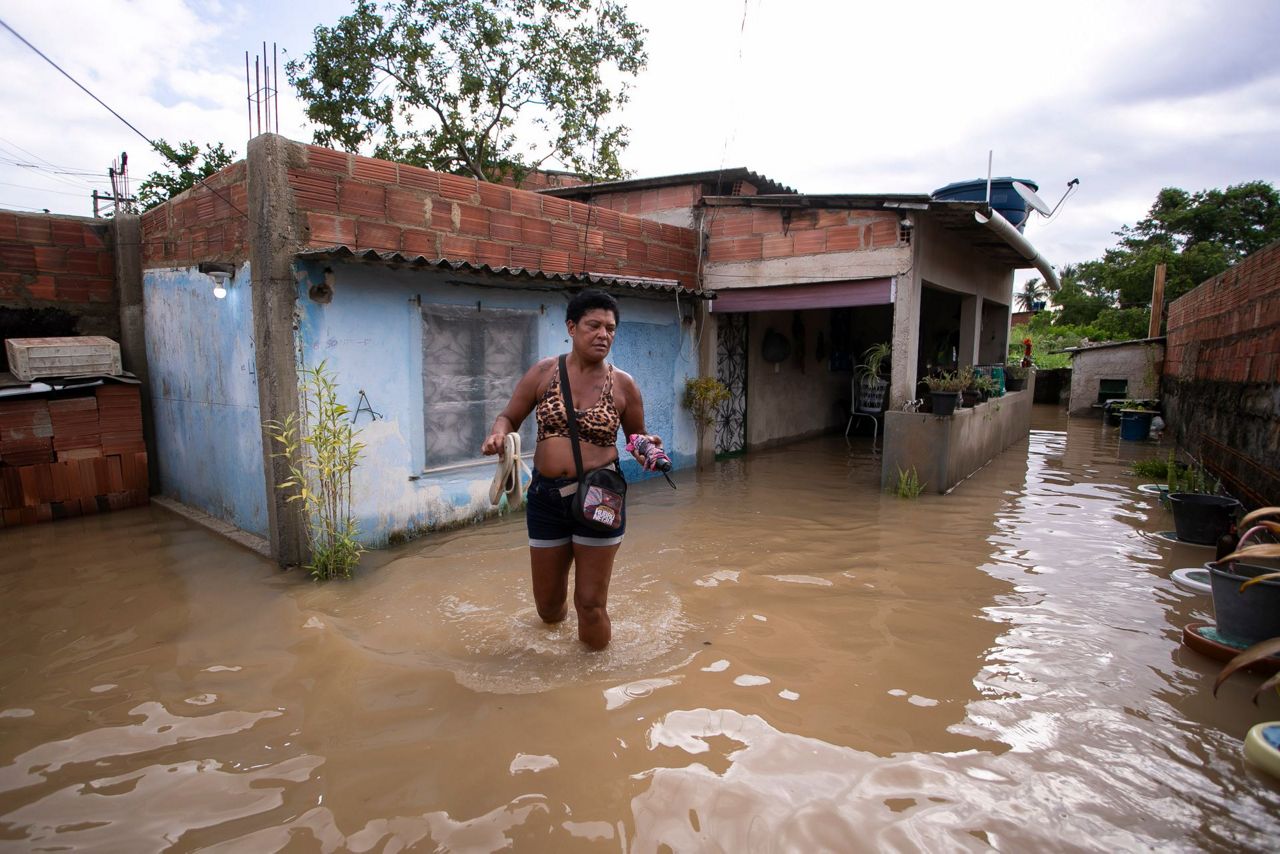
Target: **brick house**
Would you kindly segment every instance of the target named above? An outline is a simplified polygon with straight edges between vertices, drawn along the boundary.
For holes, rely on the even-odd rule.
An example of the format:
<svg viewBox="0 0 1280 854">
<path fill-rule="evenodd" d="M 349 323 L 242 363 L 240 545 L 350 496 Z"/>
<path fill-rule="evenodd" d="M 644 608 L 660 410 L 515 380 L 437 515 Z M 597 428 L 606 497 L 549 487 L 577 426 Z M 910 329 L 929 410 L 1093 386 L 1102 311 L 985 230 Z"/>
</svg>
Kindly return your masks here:
<svg viewBox="0 0 1280 854">
<path fill-rule="evenodd" d="M 924 195 L 805 195 L 744 168 L 577 186 L 563 175 L 520 189 L 301 144 L 268 133 L 251 141 L 247 158 L 140 218 L 121 217 L 110 228 L 120 251 L 136 246 L 131 264 L 116 258 L 125 365 L 146 379 L 154 422 L 153 463 L 162 493 L 266 540 L 276 558 L 289 563 L 301 555 L 301 520 L 274 485 L 286 477 L 261 426 L 297 410 L 299 365 L 328 364 L 360 422 L 367 451 L 357 475 L 355 510 L 368 543 L 376 545 L 485 515 L 491 464 L 476 453 L 481 437 L 525 365 L 564 349 L 563 308 L 570 293 L 589 284 L 614 291 L 624 314 L 614 357 L 641 382 L 650 428 L 664 436 L 678 468 L 711 451 L 734 453 L 838 429 L 848 416 L 853 364 L 862 349 L 881 340 L 893 342 L 890 407 L 916 396 L 916 379 L 930 367 L 1004 361 L 1014 268 L 1027 266 L 1026 252 L 978 223 L 979 203 L 935 201 Z M 678 403 L 687 377 L 719 374 L 736 392 L 710 448 L 696 448 L 696 432 Z M 788 338 L 786 362 L 765 362 L 761 350 L 770 333 Z M 219 299 L 213 290 L 230 274 Z"/>
</svg>

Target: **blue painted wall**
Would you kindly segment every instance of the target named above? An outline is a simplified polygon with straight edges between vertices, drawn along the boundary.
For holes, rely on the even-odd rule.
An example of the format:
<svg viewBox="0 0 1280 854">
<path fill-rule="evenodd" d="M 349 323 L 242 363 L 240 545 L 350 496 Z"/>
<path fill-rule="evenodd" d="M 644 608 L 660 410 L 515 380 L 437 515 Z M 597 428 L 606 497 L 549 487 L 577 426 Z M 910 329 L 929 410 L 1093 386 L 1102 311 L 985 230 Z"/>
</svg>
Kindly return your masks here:
<svg viewBox="0 0 1280 854">
<path fill-rule="evenodd" d="M 255 359 L 249 270 L 247 263 L 238 270 L 224 300 L 214 299 L 212 279 L 194 269 L 144 271 L 143 279 L 150 384 L 162 493 L 260 536 L 266 536 L 268 523 Z"/>
<path fill-rule="evenodd" d="M 422 304 L 538 311 L 536 352 L 539 358 L 568 351 L 568 339 L 563 318 L 568 296 L 562 291 L 536 291 L 496 277 L 483 285 L 458 284 L 459 276 L 438 271 L 400 270 L 361 264 L 334 264 L 334 297 L 328 305 L 309 299 L 309 286 L 323 282 L 325 264 L 299 264 L 300 350 L 305 365 L 314 366 L 323 360 L 334 373 L 345 403 L 355 409 L 361 389 L 382 418 L 376 421 L 363 414 L 358 422 L 366 449 L 354 479 L 354 504 L 364 542 L 377 546 L 403 536 L 474 520 L 495 512 L 487 497 L 495 468 L 492 458 L 471 466 L 436 473 L 428 467 L 424 429 Z M 696 436 L 691 419 L 679 406 L 685 379 L 698 373 L 692 326 L 679 323 L 674 298 L 620 297 L 621 324 L 610 360 L 634 376 L 644 397 L 648 430 L 662 436 L 677 468 L 694 464 Z M 623 452 L 624 472 L 631 481 L 648 476 Z"/>
</svg>

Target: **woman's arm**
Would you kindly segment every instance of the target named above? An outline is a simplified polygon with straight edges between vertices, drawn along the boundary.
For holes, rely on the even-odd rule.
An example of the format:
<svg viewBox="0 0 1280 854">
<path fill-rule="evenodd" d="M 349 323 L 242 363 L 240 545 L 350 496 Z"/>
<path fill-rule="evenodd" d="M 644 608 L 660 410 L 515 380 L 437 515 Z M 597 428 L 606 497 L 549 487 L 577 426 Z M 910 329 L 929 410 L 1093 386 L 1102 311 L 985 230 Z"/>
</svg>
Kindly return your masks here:
<svg viewBox="0 0 1280 854">
<path fill-rule="evenodd" d="M 530 368 L 517 384 L 507 405 L 497 417 L 489 434 L 484 441 L 481 448 L 483 455 L 493 455 L 501 451 L 506 434 L 517 431 L 524 420 L 536 406 L 538 389 L 547 372 L 555 363 L 555 357 L 549 357 L 540 361 Z"/>
<path fill-rule="evenodd" d="M 617 370 L 617 382 L 622 392 L 622 404 L 619 410 L 620 422 L 629 442 L 630 437 L 637 434 L 645 436 L 654 444 L 662 447 L 662 437 L 652 434 L 648 434 L 646 429 L 643 399 L 638 386 L 632 377 L 624 371 Z M 634 458 L 643 465 L 645 461 L 642 456 L 633 451 Z"/>
</svg>

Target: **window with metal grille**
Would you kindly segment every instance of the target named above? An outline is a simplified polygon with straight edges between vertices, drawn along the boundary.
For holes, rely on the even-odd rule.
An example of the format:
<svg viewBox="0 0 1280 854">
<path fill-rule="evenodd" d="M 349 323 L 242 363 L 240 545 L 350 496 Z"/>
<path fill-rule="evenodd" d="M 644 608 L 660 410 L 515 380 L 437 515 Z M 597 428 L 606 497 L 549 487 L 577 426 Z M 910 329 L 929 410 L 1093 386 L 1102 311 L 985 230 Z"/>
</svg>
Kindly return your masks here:
<svg viewBox="0 0 1280 854">
<path fill-rule="evenodd" d="M 427 469 L 483 459 L 479 450 L 495 419 L 507 403 L 518 380 L 533 363 L 536 346 L 536 313 L 513 310 L 468 308 L 433 305 L 422 308 L 425 452 Z M 530 416 L 519 430 L 524 451 L 532 451 L 534 442 L 533 420 Z"/>
<path fill-rule="evenodd" d="M 1104 404 L 1109 400 L 1126 398 L 1128 393 L 1127 388 L 1127 379 L 1100 379 L 1097 400 L 1099 404 Z"/>
</svg>

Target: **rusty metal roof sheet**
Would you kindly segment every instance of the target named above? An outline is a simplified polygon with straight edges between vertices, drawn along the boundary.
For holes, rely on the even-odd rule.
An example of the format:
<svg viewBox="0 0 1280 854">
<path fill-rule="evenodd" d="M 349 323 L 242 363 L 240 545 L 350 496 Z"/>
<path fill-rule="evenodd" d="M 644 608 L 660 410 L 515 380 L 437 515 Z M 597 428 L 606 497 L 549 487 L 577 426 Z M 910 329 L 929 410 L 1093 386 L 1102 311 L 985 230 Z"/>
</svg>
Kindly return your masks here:
<svg viewBox="0 0 1280 854">
<path fill-rule="evenodd" d="M 608 288 L 612 287 L 661 293 L 681 293 L 704 299 L 715 299 L 715 292 L 683 286 L 678 280 L 590 272 L 576 273 L 552 273 L 520 267 L 494 266 L 441 258 L 434 259 L 421 255 L 412 256 L 396 252 L 380 252 L 373 250 L 355 251 L 346 246 L 313 247 L 296 253 L 296 257 L 303 260 L 335 260 L 379 264 L 394 268 L 404 267 L 476 274 L 486 274 L 567 285 L 590 285 Z"/>
</svg>

